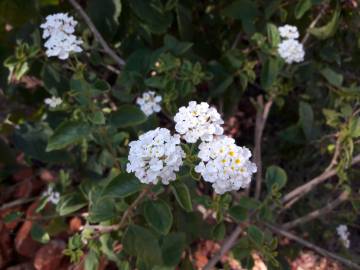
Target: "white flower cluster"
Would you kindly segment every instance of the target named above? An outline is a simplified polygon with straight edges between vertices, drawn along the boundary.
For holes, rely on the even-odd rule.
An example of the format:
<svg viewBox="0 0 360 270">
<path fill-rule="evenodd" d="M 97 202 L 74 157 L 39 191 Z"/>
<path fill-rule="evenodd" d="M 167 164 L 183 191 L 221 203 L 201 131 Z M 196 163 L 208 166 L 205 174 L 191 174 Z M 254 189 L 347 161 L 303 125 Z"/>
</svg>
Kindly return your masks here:
<svg viewBox="0 0 360 270">
<path fill-rule="evenodd" d="M 340 239 L 343 244 L 345 248 L 349 249 L 350 247 L 350 242 L 349 238 L 350 234 L 346 225 L 339 225 L 336 230 L 337 230 L 337 234 L 339 235 Z"/>
<path fill-rule="evenodd" d="M 79 46 L 83 43 L 81 39 L 77 38 L 74 34 L 77 23 L 72 16 L 68 16 L 68 14 L 64 13 L 57 13 L 46 17 L 46 22 L 40 26 L 43 30 L 43 39 L 47 39 L 44 45 L 47 48 L 46 53 L 48 57 L 56 56 L 60 59 L 64 60 L 68 58 L 71 52 L 81 52 L 82 48 Z"/>
<path fill-rule="evenodd" d="M 279 27 L 278 29 L 281 37 L 285 39 L 297 39 L 299 38 L 299 34 L 298 30 L 296 26 L 286 25 Z"/>
<path fill-rule="evenodd" d="M 140 182 L 148 184 L 157 184 L 159 180 L 166 185 L 171 181 L 175 180 L 176 176 L 175 172 L 178 172 L 185 156 L 184 152 L 180 146 L 180 136 L 176 135 L 172 136 L 169 130 L 165 128 L 157 128 L 139 136 L 139 140 L 130 142 L 130 149 L 128 158 L 129 162 L 127 165 L 127 172 L 134 172 L 137 178 L 139 178 Z"/>
<path fill-rule="evenodd" d="M 162 101 L 162 97 L 158 95 L 153 91 L 150 91 L 143 93 L 142 97 L 138 97 L 136 101 L 136 102 L 140 107 L 140 108 L 144 113 L 147 117 L 155 112 L 160 112 L 161 108 L 160 103 Z"/>
<path fill-rule="evenodd" d="M 57 204 L 59 203 L 60 199 L 60 194 L 59 192 L 55 192 L 53 189 L 53 187 L 49 186 L 47 190 L 41 194 L 45 197 L 47 197 L 47 200 L 52 203 L 56 205 Z"/>
<path fill-rule="evenodd" d="M 129 162 L 126 169 L 129 173 L 134 172 L 136 176 L 143 183 L 148 183 L 156 184 L 160 180 L 163 184 L 167 184 L 177 178 L 175 172 L 179 171 L 185 157 L 185 153 L 180 146 L 180 135 L 187 143 L 195 143 L 201 138 L 198 156 L 201 161 L 195 168 L 196 172 L 201 174 L 205 181 L 210 182 L 217 193 L 222 194 L 228 191 L 237 190 L 248 187 L 253 173 L 257 171 L 256 165 L 250 161 L 251 153 L 246 147 L 237 146 L 234 139 L 223 135 L 223 129 L 221 125 L 224 123 L 220 115 L 215 108 L 210 108 L 208 103 L 203 102 L 198 104 L 194 101 L 190 101 L 188 107 L 181 107 L 174 118 L 176 123 L 175 128 L 179 134 L 172 136 L 169 130 L 164 128 L 158 128 L 141 135 L 138 140 L 130 143 Z"/>
<path fill-rule="evenodd" d="M 188 107 L 181 107 L 176 115 L 175 114 L 174 121 L 176 122 L 175 129 L 178 133 L 182 135 L 186 142 L 191 143 L 195 143 L 199 138 L 203 141 L 212 141 L 214 135 L 223 135 L 223 129 L 221 126 L 224 122 L 219 114 L 215 108 L 209 107 L 209 104 L 204 102 L 198 104 L 194 101 L 190 101 Z"/>
<path fill-rule="evenodd" d="M 195 171 L 201 174 L 205 181 L 212 183 L 212 185 L 216 193 L 222 194 L 229 191 L 236 190 L 247 187 L 251 181 L 252 174 L 257 171 L 256 165 L 248 160 L 250 159 L 252 153 L 245 147 L 240 147 L 235 144 L 235 140 L 229 137 L 221 136 L 210 142 L 202 142 L 199 147 L 200 150 L 198 156 L 202 161 L 195 167 Z"/>
<path fill-rule="evenodd" d="M 299 38 L 299 34 L 298 30 L 296 26 L 286 25 L 283 26 L 278 28 L 280 35 L 283 39 L 279 45 L 278 46 L 278 52 L 281 58 L 283 58 L 285 62 L 289 64 L 302 62 L 304 60 L 305 52 L 303 46 L 297 39 Z"/>
<path fill-rule="evenodd" d="M 53 97 L 50 98 L 46 98 L 43 102 L 51 108 L 55 108 L 60 105 L 61 105 L 63 101 L 62 100 L 61 98 L 53 96 Z"/>
</svg>

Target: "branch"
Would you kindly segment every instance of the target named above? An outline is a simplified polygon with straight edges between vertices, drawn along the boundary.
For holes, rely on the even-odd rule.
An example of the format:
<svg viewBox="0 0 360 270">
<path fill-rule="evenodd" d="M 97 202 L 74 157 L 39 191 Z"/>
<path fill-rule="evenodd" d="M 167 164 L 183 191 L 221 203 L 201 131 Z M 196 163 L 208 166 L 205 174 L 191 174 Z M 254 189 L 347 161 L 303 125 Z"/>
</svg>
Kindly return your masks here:
<svg viewBox="0 0 360 270">
<path fill-rule="evenodd" d="M 116 231 L 122 228 L 128 218 L 129 218 L 133 211 L 143 199 L 146 196 L 150 189 L 150 187 L 146 187 L 132 203 L 126 210 L 122 216 L 121 221 L 117 224 L 111 225 L 105 226 L 107 225 L 87 225 L 83 228 L 86 229 L 92 229 L 100 233 L 108 233 L 114 231 Z"/>
<path fill-rule="evenodd" d="M 264 223 L 265 226 L 272 231 L 277 234 L 288 238 L 306 247 L 315 251 L 323 256 L 334 259 L 335 260 L 353 269 L 355 269 L 360 270 L 360 266 L 349 260 L 334 253 L 330 252 L 311 243 L 283 229 L 282 229 L 278 226 L 272 225 L 268 223 Z"/>
<path fill-rule="evenodd" d="M 92 32 L 95 38 L 100 44 L 103 48 L 105 52 L 106 53 L 115 61 L 120 68 L 121 68 L 125 65 L 125 61 L 121 58 L 111 49 L 97 29 L 91 20 L 83 9 L 76 1 L 77 0 L 68 0 L 68 1 L 75 9 L 80 15 L 86 23 Z"/>
<path fill-rule="evenodd" d="M 257 111 L 256 117 L 255 134 L 255 144 L 254 157 L 257 168 L 255 198 L 257 199 L 260 197 L 262 184 L 262 167 L 261 150 L 261 146 L 264 127 L 265 127 L 269 112 L 273 103 L 273 99 L 271 98 L 267 101 L 265 105 L 264 106 L 263 96 L 259 95 L 257 98 L 257 103 L 259 107 Z"/>
<path fill-rule="evenodd" d="M 206 265 L 203 269 L 204 270 L 211 270 L 221 258 L 224 254 L 225 254 L 232 248 L 235 243 L 237 239 L 240 235 L 243 229 L 241 224 L 239 224 L 231 234 L 224 242 L 221 247 L 220 251 L 211 258 L 211 259 Z"/>
<path fill-rule="evenodd" d="M 326 171 L 321 174 L 318 176 L 312 179 L 306 183 L 296 188 L 290 192 L 285 195 L 281 201 L 282 205 L 292 200 L 296 200 L 296 201 L 305 195 L 318 185 L 324 182 L 328 179 L 335 175 L 336 175 L 337 171 L 336 169 L 332 169 L 327 171 Z M 356 156 L 353 159 L 351 164 L 352 166 L 360 162 L 360 154 Z"/>
<path fill-rule="evenodd" d="M 8 203 L 3 204 L 0 208 L 0 210 L 4 210 L 7 209 L 20 205 L 28 203 L 33 201 L 37 199 L 37 197 L 33 197 L 31 198 L 23 198 L 16 200 L 13 201 Z"/>
<path fill-rule="evenodd" d="M 309 26 L 305 36 L 304 37 L 301 42 L 304 46 L 308 39 L 309 39 L 310 35 L 309 29 L 314 28 L 318 22 L 325 13 L 326 7 L 327 9 L 327 4 L 326 4 L 322 6 L 322 8 L 316 17 L 311 23 Z"/>
<path fill-rule="evenodd" d="M 291 229 L 301 224 L 303 224 L 315 219 L 328 213 L 345 201 L 349 198 L 350 193 L 347 189 L 346 191 L 343 191 L 337 199 L 331 202 L 324 207 L 320 209 L 318 209 L 306 215 L 292 221 L 286 223 L 282 225 L 282 228 L 287 229 Z"/>
</svg>

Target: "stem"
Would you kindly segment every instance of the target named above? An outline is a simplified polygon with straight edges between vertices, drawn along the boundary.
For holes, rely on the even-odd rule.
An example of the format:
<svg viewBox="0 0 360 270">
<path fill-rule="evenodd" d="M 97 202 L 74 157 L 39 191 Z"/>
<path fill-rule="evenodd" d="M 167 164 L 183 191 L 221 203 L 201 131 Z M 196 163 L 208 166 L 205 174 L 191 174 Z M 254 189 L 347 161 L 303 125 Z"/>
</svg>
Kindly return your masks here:
<svg viewBox="0 0 360 270">
<path fill-rule="evenodd" d="M 221 257 L 229 251 L 233 246 L 243 230 L 243 225 L 239 224 L 231 234 L 225 241 L 222 245 L 220 251 L 211 258 L 211 259 L 206 265 L 203 269 L 204 270 L 211 270 L 221 258 Z"/>
<path fill-rule="evenodd" d="M 311 23 L 309 26 L 305 36 L 304 37 L 301 42 L 304 46 L 305 44 L 308 40 L 310 36 L 310 32 L 308 30 L 315 27 L 318 22 L 325 13 L 326 7 L 327 9 L 327 4 L 326 4 L 322 6 L 322 8 L 316 17 Z"/>
<path fill-rule="evenodd" d="M 0 208 L 0 210 L 4 210 L 7 209 L 20 205 L 28 203 L 33 201 L 37 199 L 37 197 L 33 197 L 29 198 L 23 198 L 16 200 L 13 201 L 2 205 Z"/>
<path fill-rule="evenodd" d="M 272 231 L 277 234 L 288 238 L 308 248 L 313 250 L 322 255 L 326 257 L 331 258 L 353 269 L 355 269 L 360 270 L 360 266 L 349 260 L 334 253 L 330 252 L 311 243 L 285 230 L 280 228 L 280 226 L 267 223 L 264 223 L 265 226 Z"/>
<path fill-rule="evenodd" d="M 138 196 L 126 210 L 122 216 L 121 221 L 117 224 L 111 225 L 105 226 L 107 225 L 88 225 L 84 227 L 84 229 L 88 229 L 86 228 L 92 229 L 101 233 L 107 233 L 121 229 L 124 225 L 127 219 L 131 216 L 132 212 L 138 205 L 143 199 L 146 196 L 150 189 L 150 187 L 147 187 L 143 189 L 143 190 Z"/>
<path fill-rule="evenodd" d="M 103 48 L 105 53 L 109 55 L 117 64 L 121 69 L 125 64 L 125 61 L 116 54 L 110 47 L 106 42 L 93 23 L 81 6 L 75 1 L 77 0 L 68 0 L 68 1 L 75 9 L 80 15 L 86 23 L 92 32 L 95 38 L 100 44 Z"/>
<path fill-rule="evenodd" d="M 337 171 L 336 169 L 330 169 L 332 170 L 324 171 L 323 173 L 291 191 L 285 195 L 281 201 L 282 204 L 288 203 L 288 205 L 290 201 L 296 201 L 308 193 L 314 188 L 318 185 L 324 182 L 328 179 L 335 175 L 336 175 Z M 360 154 L 353 158 L 351 165 L 354 165 L 360 162 Z"/>
<path fill-rule="evenodd" d="M 259 107 L 257 111 L 256 117 L 255 134 L 255 146 L 254 155 L 256 166 L 257 166 L 256 183 L 255 198 L 257 199 L 259 198 L 261 194 L 262 182 L 262 169 L 261 146 L 263 133 L 269 113 L 273 103 L 273 99 L 271 98 L 267 101 L 265 105 L 264 106 L 263 95 L 262 97 L 261 95 L 257 97 L 257 103 Z"/>
<path fill-rule="evenodd" d="M 331 211 L 349 198 L 350 193 L 348 190 L 344 191 L 343 191 L 337 199 L 331 202 L 324 207 L 316 210 L 306 215 L 292 221 L 286 223 L 282 225 L 282 228 L 287 229 L 291 229 L 299 225 L 306 223 L 319 217 L 329 213 Z"/>
</svg>

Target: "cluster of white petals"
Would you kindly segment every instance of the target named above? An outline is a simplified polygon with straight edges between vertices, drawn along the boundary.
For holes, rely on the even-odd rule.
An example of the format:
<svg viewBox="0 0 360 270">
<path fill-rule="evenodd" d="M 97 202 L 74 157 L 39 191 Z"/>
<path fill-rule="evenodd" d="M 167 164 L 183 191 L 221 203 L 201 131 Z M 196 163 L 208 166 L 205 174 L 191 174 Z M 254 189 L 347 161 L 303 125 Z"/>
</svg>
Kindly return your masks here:
<svg viewBox="0 0 360 270">
<path fill-rule="evenodd" d="M 49 186 L 47 190 L 41 194 L 45 197 L 47 197 L 47 200 L 52 203 L 56 205 L 57 204 L 59 203 L 60 199 L 60 194 L 59 192 L 55 192 L 53 189 L 53 187 Z"/>
<path fill-rule="evenodd" d="M 257 171 L 256 165 L 249 160 L 251 153 L 246 147 L 237 146 L 234 139 L 224 136 L 215 138 L 212 142 L 202 142 L 199 147 L 200 150 L 198 156 L 202 161 L 195 167 L 195 171 L 201 174 L 204 180 L 211 183 L 216 193 L 221 194 L 230 191 L 248 187 L 251 181 L 252 174 Z"/>
<path fill-rule="evenodd" d="M 158 95 L 153 91 L 150 91 L 143 93 L 142 97 L 138 97 L 136 101 L 137 104 L 139 105 L 141 110 L 143 111 L 146 116 L 148 116 L 154 113 L 155 112 L 160 112 L 161 110 L 160 102 L 162 101 L 162 97 Z"/>
<path fill-rule="evenodd" d="M 46 98 L 43 102 L 51 108 L 55 108 L 60 105 L 61 105 L 63 101 L 62 100 L 61 98 L 53 96 L 53 97 L 50 98 Z"/>
<path fill-rule="evenodd" d="M 337 233 L 340 238 L 340 239 L 346 249 L 350 248 L 350 242 L 349 238 L 350 234 L 346 225 L 339 225 L 336 230 L 337 230 Z"/>
<path fill-rule="evenodd" d="M 279 32 L 281 37 L 285 39 L 297 39 L 299 38 L 299 34 L 298 30 L 296 26 L 288 25 L 289 24 L 282 26 L 278 28 Z"/>
<path fill-rule="evenodd" d="M 299 34 L 298 30 L 296 26 L 286 25 L 283 26 L 278 28 L 280 35 L 283 39 L 279 44 L 277 50 L 281 58 L 283 58 L 285 62 L 289 64 L 302 62 L 304 59 L 305 53 L 303 45 L 297 39 L 299 38 Z"/>
<path fill-rule="evenodd" d="M 40 26 L 43 30 L 43 39 L 47 39 L 44 45 L 47 48 L 46 53 L 48 57 L 56 56 L 60 59 L 64 60 L 68 58 L 71 52 L 81 52 L 83 49 L 79 46 L 84 42 L 73 34 L 75 31 L 75 27 L 77 24 L 73 17 L 65 13 L 57 13 L 46 17 L 46 22 Z"/>
<path fill-rule="evenodd" d="M 282 59 L 283 58 L 285 62 L 289 64 L 302 62 L 304 59 L 305 54 L 303 46 L 298 40 L 289 39 L 281 42 L 278 46 L 278 52 Z"/>
<path fill-rule="evenodd" d="M 194 101 L 191 101 L 187 107 L 181 107 L 176 115 L 175 114 L 174 120 L 176 124 L 175 129 L 184 139 L 187 143 L 195 143 L 199 138 L 203 141 L 212 141 L 215 134 L 216 135 L 223 135 L 223 129 L 221 126 L 224 122 L 219 114 L 215 108 L 209 107 L 209 104 L 205 102 L 198 104 Z"/>
<path fill-rule="evenodd" d="M 180 135 L 172 135 L 168 129 L 164 128 L 157 128 L 157 129 L 149 131 L 141 135 L 138 140 L 130 142 L 130 149 L 128 158 L 129 162 L 127 165 L 127 172 L 134 172 L 136 176 L 142 183 L 151 184 L 157 184 L 159 180 L 164 184 L 169 184 L 170 181 L 176 180 L 176 176 L 175 172 L 178 172 L 185 156 L 184 152 L 180 146 Z"/>
</svg>

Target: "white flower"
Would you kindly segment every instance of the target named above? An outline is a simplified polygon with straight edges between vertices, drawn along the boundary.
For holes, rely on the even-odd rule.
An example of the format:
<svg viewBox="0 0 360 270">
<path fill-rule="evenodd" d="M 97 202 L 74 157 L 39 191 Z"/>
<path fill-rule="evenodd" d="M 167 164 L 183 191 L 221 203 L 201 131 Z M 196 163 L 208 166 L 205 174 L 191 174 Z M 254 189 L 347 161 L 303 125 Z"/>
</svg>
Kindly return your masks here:
<svg viewBox="0 0 360 270">
<path fill-rule="evenodd" d="M 61 98 L 53 96 L 54 97 L 48 98 L 47 97 L 44 101 L 44 103 L 48 105 L 51 108 L 55 108 L 61 104 L 63 103 L 61 102 L 63 102 Z"/>
<path fill-rule="evenodd" d="M 60 200 L 60 193 L 58 192 L 53 191 L 53 187 L 49 186 L 47 190 L 41 194 L 45 197 L 47 197 L 47 200 L 52 203 L 57 205 Z"/>
<path fill-rule="evenodd" d="M 186 142 L 191 143 L 195 143 L 199 138 L 203 141 L 209 141 L 213 140 L 214 135 L 223 135 L 223 129 L 221 126 L 224 122 L 219 114 L 215 108 L 209 107 L 209 104 L 205 102 L 198 104 L 194 101 L 190 101 L 188 107 L 181 107 L 176 115 L 175 114 L 174 121 L 176 122 L 175 129 L 178 133 L 182 135 Z"/>
<path fill-rule="evenodd" d="M 289 39 L 281 42 L 278 46 L 278 52 L 282 59 L 283 58 L 286 63 L 290 64 L 294 62 L 298 63 L 303 61 L 304 59 L 305 54 L 303 46 L 299 41 L 291 39 Z"/>
<path fill-rule="evenodd" d="M 246 147 L 240 147 L 235 144 L 235 140 L 229 137 L 221 136 L 210 142 L 202 142 L 199 147 L 200 150 L 198 156 L 202 161 L 195 167 L 195 171 L 201 174 L 204 180 L 211 183 L 216 193 L 221 194 L 230 191 L 248 187 L 251 181 L 252 174 L 257 171 L 256 165 L 249 160 L 251 153 Z"/>
<path fill-rule="evenodd" d="M 64 13 L 57 13 L 46 17 L 46 22 L 40 25 L 40 28 L 44 29 L 42 37 L 47 40 L 44 45 L 47 48 L 46 53 L 48 57 L 56 56 L 60 59 L 64 60 L 68 58 L 71 52 L 81 52 L 82 48 L 79 46 L 83 43 L 81 39 L 77 38 L 73 33 L 75 32 L 75 27 L 77 23 L 72 16 L 68 16 L 68 14 Z"/>
<path fill-rule="evenodd" d="M 279 27 L 278 29 L 281 37 L 287 39 L 297 39 L 299 38 L 299 34 L 298 30 L 296 26 L 286 25 Z"/>
<path fill-rule="evenodd" d="M 349 238 L 350 234 L 346 225 L 339 225 L 336 230 L 337 230 L 337 234 L 339 235 L 340 239 L 346 249 L 350 248 L 350 242 Z"/>
<path fill-rule="evenodd" d="M 159 180 L 166 185 L 171 181 L 177 180 L 175 172 L 178 172 L 185 156 L 184 152 L 180 146 L 180 136 L 176 135 L 172 136 L 167 128 L 157 128 L 157 129 L 149 131 L 141 135 L 137 141 L 133 141 L 129 143 L 130 149 L 128 158 L 127 171 L 128 173 L 134 172 L 136 177 L 143 183 L 150 184 L 157 184 Z"/>
<path fill-rule="evenodd" d="M 161 106 L 159 105 L 162 100 L 162 97 L 158 95 L 153 91 L 149 91 L 144 93 L 143 93 L 142 97 L 138 97 L 136 101 L 136 102 L 140 107 L 146 116 L 148 116 L 154 113 L 155 112 L 160 112 L 161 108 Z"/>
</svg>

